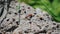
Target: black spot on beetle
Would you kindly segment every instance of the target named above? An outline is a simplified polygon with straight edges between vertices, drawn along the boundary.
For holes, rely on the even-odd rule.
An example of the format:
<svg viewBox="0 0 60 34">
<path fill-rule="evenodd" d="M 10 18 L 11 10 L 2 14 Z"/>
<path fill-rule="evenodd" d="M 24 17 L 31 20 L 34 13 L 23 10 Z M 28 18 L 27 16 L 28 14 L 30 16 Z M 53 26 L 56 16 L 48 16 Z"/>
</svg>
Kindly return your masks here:
<svg viewBox="0 0 60 34">
<path fill-rule="evenodd" d="M 24 34 L 22 32 L 18 32 L 20 34 Z"/>
<path fill-rule="evenodd" d="M 47 33 L 50 34 L 51 34 L 51 32 Z"/>
<path fill-rule="evenodd" d="M 21 13 L 21 10 L 19 10 L 18 13 Z"/>
<path fill-rule="evenodd" d="M 30 16 L 31 19 L 33 16 Z"/>
<path fill-rule="evenodd" d="M 1 4 L 3 4 L 4 6 L 5 1 L 3 1 L 1 0 L 0 3 Z"/>
<path fill-rule="evenodd" d="M 23 5 L 22 7 L 24 7 Z"/>
<path fill-rule="evenodd" d="M 28 31 L 24 31 L 26 33 L 30 33 Z"/>
<path fill-rule="evenodd" d="M 48 28 L 50 26 L 48 25 L 46 26 L 44 26 Z"/>
<path fill-rule="evenodd" d="M 8 23 L 11 24 L 12 24 L 12 22 Z"/>
<path fill-rule="evenodd" d="M 4 11 L 4 6 L 1 10 L 0 17 L 2 16 Z"/>
<path fill-rule="evenodd" d="M 44 20 L 45 22 L 47 21 L 45 20 Z"/>
<path fill-rule="evenodd" d="M 30 9 L 30 7 L 27 8 Z"/>
<path fill-rule="evenodd" d="M 59 28 L 59 25 L 57 25 L 56 28 Z"/>
<path fill-rule="evenodd" d="M 13 20 L 14 21 L 15 21 L 14 17 Z"/>
<path fill-rule="evenodd" d="M 33 22 L 28 22 L 31 24 Z"/>
<path fill-rule="evenodd" d="M 35 13 L 34 13 L 35 15 L 37 14 Z"/>
<path fill-rule="evenodd" d="M 9 21 L 9 19 L 6 20 Z"/>
<path fill-rule="evenodd" d="M 5 27 L 0 27 L 0 29 L 3 29 Z"/>
<path fill-rule="evenodd" d="M 0 34 L 2 34 L 1 32 Z"/>
<path fill-rule="evenodd" d="M 49 16 L 47 13 L 46 16 Z"/>
<path fill-rule="evenodd" d="M 51 28 L 54 30 L 56 30 L 56 28 L 54 27 Z"/>
<path fill-rule="evenodd" d="M 24 11 L 26 9 L 21 9 Z"/>
<path fill-rule="evenodd" d="M 43 20 L 44 20 L 42 17 L 38 19 Z"/>
<path fill-rule="evenodd" d="M 32 20 L 30 18 L 27 20 Z"/>
<path fill-rule="evenodd" d="M 43 31 L 35 32 L 34 34 L 45 33 L 48 31 L 44 30 Z"/>
<path fill-rule="evenodd" d="M 16 15 L 17 15 L 17 13 L 13 13 Z"/>
<path fill-rule="evenodd" d="M 40 25 L 36 25 L 40 28 L 41 30 L 41 26 Z"/>
<path fill-rule="evenodd" d="M 11 14 L 11 12 L 8 12 L 8 14 Z"/>
<path fill-rule="evenodd" d="M 56 23 L 53 23 L 53 25 L 56 25 Z"/>
<path fill-rule="evenodd" d="M 23 12 L 26 13 L 26 11 Z"/>
<path fill-rule="evenodd" d="M 18 27 L 15 26 L 13 26 L 9 29 L 4 31 L 9 32 L 13 31 Z"/>
<path fill-rule="evenodd" d="M 19 25 L 19 21 L 16 21 L 16 24 Z"/>
</svg>

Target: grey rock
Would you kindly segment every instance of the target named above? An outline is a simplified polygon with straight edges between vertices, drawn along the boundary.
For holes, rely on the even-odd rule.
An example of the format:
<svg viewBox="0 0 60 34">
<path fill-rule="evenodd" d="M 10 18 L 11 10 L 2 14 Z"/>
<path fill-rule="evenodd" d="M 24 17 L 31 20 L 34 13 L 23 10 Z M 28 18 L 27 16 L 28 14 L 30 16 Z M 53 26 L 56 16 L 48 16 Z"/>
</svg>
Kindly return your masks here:
<svg viewBox="0 0 60 34">
<path fill-rule="evenodd" d="M 17 2 L 17 0 L 16 1 L 11 1 L 11 2 L 6 3 L 6 5 L 4 6 L 4 12 L 3 12 L 4 14 L 0 17 L 0 22 L 2 21 L 1 25 L 0 25 L 0 30 L 2 33 L 5 33 L 5 34 L 49 34 L 50 32 L 51 34 L 59 33 L 60 34 L 59 32 L 60 30 L 59 29 L 60 29 L 60 23 L 57 23 L 58 22 L 52 21 L 52 18 L 51 15 L 49 15 L 46 11 L 44 11 L 41 9 L 40 8 L 36 8 L 36 9 L 32 8 L 32 7 L 26 4 L 23 1 L 22 3 Z M 8 11 L 6 10 L 7 9 L 6 7 L 8 3 L 10 7 L 8 7 L 9 8 Z M 4 17 L 7 17 L 4 19 Z M 52 31 L 54 31 L 52 32 Z M 2 8 L 1 9 L 2 9 Z M 1 11 L 0 12 L 1 12 Z M 4 19 L 4 20 L 3 19 Z M 3 20 L 3 21 L 2 20 Z"/>
</svg>

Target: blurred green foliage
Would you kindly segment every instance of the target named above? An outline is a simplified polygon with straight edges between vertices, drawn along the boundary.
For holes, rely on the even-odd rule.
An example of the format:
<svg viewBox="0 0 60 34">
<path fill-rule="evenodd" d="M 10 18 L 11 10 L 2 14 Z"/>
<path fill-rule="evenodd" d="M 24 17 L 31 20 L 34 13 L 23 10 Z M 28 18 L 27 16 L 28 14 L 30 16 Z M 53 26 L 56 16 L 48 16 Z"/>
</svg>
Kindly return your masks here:
<svg viewBox="0 0 60 34">
<path fill-rule="evenodd" d="M 19 0 L 20 2 L 24 2 L 35 8 L 40 8 L 48 12 L 53 18 L 53 20 L 60 22 L 60 0 Z"/>
</svg>

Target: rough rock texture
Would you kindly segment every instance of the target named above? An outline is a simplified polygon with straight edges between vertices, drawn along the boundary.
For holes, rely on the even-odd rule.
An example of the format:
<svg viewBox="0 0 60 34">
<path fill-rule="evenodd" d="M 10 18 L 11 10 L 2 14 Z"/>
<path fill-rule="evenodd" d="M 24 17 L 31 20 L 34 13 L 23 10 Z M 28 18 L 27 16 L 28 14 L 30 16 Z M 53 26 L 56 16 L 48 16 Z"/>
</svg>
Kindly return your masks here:
<svg viewBox="0 0 60 34">
<path fill-rule="evenodd" d="M 24 3 L 20 3 L 14 0 L 10 2 L 9 3 L 8 1 L 9 5 L 7 3 L 8 9 L 7 7 L 8 10 L 5 9 L 2 16 L 0 16 L 0 34 L 60 34 L 60 23 L 58 23 L 54 21 L 52 21 L 52 17 L 46 12 L 41 10 L 42 9 L 37 8 L 35 9 L 28 5 Z M 0 10 L 2 10 L 2 8 L 0 8 Z M 6 6 L 5 5 L 5 7 L 6 7 Z M 1 14 L 1 11 L 0 12 Z"/>
</svg>

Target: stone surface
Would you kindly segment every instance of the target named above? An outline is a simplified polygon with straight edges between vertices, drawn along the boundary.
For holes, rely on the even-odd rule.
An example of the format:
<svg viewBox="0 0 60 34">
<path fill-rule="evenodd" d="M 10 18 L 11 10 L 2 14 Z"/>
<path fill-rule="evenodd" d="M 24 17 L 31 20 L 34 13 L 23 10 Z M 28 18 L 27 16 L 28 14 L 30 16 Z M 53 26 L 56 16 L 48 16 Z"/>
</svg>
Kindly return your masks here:
<svg viewBox="0 0 60 34">
<path fill-rule="evenodd" d="M 37 8 L 35 9 L 28 5 L 24 3 L 25 2 L 20 3 L 14 0 L 12 2 L 11 0 L 8 11 L 6 10 L 7 8 L 6 7 L 7 5 L 5 7 L 6 9 L 4 9 L 3 15 L 0 17 L 0 34 L 60 34 L 60 23 L 58 23 L 54 21 L 52 21 L 52 19 L 51 15 L 50 15 L 45 11 L 41 10 L 43 9 Z M 1 6 L 0 10 L 3 8 Z M 0 12 L 1 12 L 2 11 L 0 11 Z"/>
</svg>

